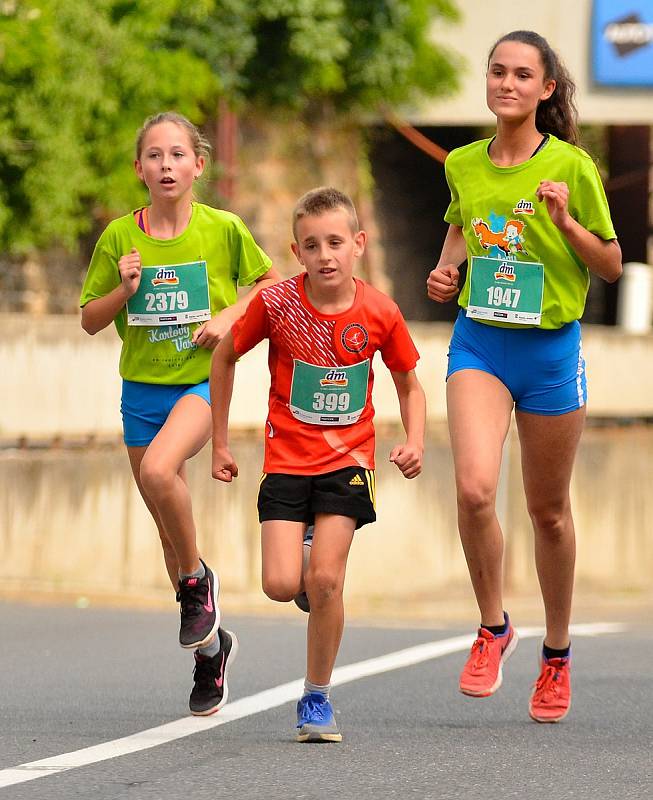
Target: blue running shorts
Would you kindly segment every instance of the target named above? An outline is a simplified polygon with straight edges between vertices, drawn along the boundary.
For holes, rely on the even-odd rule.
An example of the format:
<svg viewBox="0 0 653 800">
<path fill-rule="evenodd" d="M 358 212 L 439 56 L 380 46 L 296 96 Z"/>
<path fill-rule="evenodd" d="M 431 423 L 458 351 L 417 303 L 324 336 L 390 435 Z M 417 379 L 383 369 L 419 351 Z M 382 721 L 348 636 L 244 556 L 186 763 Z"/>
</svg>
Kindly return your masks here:
<svg viewBox="0 0 653 800">
<path fill-rule="evenodd" d="M 128 446 L 146 446 L 150 444 L 166 421 L 172 409 L 181 397 L 192 394 L 198 395 L 210 405 L 209 386 L 208 380 L 195 385 L 175 385 L 153 384 L 123 380 L 121 403 L 121 410 L 123 421 L 124 442 Z"/>
<path fill-rule="evenodd" d="M 471 369 L 484 371 L 498 378 L 510 392 L 518 410 L 539 415 L 561 415 L 581 408 L 587 401 L 585 363 L 582 353 L 581 330 L 579 321 L 573 321 L 556 330 L 533 328 L 516 329 L 491 326 L 469 318 L 462 309 L 455 323 L 449 349 L 447 378 L 458 370 Z"/>
</svg>

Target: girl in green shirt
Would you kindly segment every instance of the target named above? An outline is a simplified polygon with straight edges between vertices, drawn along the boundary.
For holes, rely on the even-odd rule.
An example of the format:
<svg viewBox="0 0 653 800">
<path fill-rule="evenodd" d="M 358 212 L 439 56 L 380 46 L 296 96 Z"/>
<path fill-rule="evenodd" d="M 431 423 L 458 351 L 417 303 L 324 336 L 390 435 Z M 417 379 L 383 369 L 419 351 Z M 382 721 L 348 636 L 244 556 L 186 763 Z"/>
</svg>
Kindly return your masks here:
<svg viewBox="0 0 653 800">
<path fill-rule="evenodd" d="M 502 665 L 515 648 L 518 638 L 503 607 L 502 590 L 503 537 L 496 512 L 496 496 L 503 448 L 514 408 L 521 449 L 524 491 L 535 534 L 535 560 L 545 608 L 546 628 L 539 673 L 530 701 L 529 714 L 537 722 L 557 722 L 568 713 L 571 698 L 569 629 L 575 554 L 575 537 L 569 494 L 572 467 L 585 417 L 585 378 L 578 319 L 583 310 L 591 272 L 612 283 L 621 275 L 621 256 L 600 179 L 592 160 L 578 147 L 573 82 L 547 41 L 532 31 L 515 31 L 501 38 L 490 51 L 486 79 L 487 104 L 498 120 L 495 137 L 452 151 L 445 164 L 452 199 L 445 218 L 450 224 L 439 261 L 427 280 L 428 297 L 446 303 L 460 293 L 458 265 L 468 260 L 467 278 L 460 294 L 461 309 L 451 342 L 447 386 L 448 420 L 455 464 L 459 530 L 480 614 L 480 627 L 460 679 L 460 691 L 477 698 L 493 694 L 502 683 Z"/>
<path fill-rule="evenodd" d="M 111 222 L 98 240 L 81 294 L 82 328 L 92 335 L 114 322 L 123 342 L 119 368 L 123 379 L 122 406 L 124 437 L 135 481 L 159 531 L 166 567 L 181 608 L 180 645 L 195 650 L 194 686 L 189 700 L 192 714 L 205 715 L 217 711 L 228 699 L 226 675 L 239 647 L 234 634 L 221 628 L 218 604 L 218 578 L 199 555 L 184 463 L 204 446 L 212 433 L 208 381 L 211 353 L 260 289 L 277 281 L 279 277 L 239 217 L 193 201 L 193 183 L 203 172 L 209 147 L 197 128 L 183 116 L 168 111 L 147 119 L 137 138 L 135 171 L 150 193 L 150 205 Z M 249 293 L 237 300 L 237 284 L 255 286 Z"/>
</svg>

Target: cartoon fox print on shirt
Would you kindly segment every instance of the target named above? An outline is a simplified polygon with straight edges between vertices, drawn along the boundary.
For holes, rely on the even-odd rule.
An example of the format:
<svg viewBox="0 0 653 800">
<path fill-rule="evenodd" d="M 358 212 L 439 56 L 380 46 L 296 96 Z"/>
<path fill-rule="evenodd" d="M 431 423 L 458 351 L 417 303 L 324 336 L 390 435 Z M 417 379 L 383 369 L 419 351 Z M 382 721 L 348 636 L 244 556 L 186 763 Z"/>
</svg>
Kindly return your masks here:
<svg viewBox="0 0 653 800">
<path fill-rule="evenodd" d="M 493 246 L 497 247 L 507 256 L 519 252 L 528 255 L 524 247 L 522 233 L 526 226 L 524 222 L 519 220 L 511 219 L 506 222 L 502 231 L 496 232 L 491 230 L 486 222 L 480 218 L 473 218 L 472 223 L 473 229 L 478 238 L 483 249 L 488 250 Z"/>
</svg>

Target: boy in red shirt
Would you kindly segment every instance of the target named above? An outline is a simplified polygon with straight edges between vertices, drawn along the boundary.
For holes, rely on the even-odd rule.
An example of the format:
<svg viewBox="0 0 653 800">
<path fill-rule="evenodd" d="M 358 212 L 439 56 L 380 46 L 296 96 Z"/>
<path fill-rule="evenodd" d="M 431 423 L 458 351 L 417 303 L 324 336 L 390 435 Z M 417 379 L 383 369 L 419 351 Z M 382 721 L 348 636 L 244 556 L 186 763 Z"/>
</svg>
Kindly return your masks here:
<svg viewBox="0 0 653 800">
<path fill-rule="evenodd" d="M 239 472 L 228 445 L 228 420 L 236 360 L 264 338 L 269 338 L 270 388 L 263 473 L 257 503 L 262 529 L 263 591 L 272 599 L 286 603 L 305 590 L 310 606 L 307 636 L 307 668 L 304 695 L 297 704 L 298 741 L 342 741 L 329 700 L 330 681 L 344 626 L 343 590 L 347 558 L 356 528 L 375 520 L 374 437 L 372 394 L 373 381 L 372 356 L 378 349 L 395 382 L 406 441 L 395 446 L 389 456 L 407 479 L 421 472 L 425 418 L 425 397 L 414 370 L 418 356 L 399 308 L 390 298 L 353 276 L 354 263 L 364 250 L 367 235 L 358 229 L 357 214 L 349 197 L 331 187 L 309 191 L 297 203 L 293 216 L 293 253 L 306 272 L 261 291 L 214 352 L 210 378 L 213 424 L 212 477 L 229 483 Z M 304 533 L 310 524 L 315 524 L 311 558 L 304 573 L 302 547 Z"/>
</svg>

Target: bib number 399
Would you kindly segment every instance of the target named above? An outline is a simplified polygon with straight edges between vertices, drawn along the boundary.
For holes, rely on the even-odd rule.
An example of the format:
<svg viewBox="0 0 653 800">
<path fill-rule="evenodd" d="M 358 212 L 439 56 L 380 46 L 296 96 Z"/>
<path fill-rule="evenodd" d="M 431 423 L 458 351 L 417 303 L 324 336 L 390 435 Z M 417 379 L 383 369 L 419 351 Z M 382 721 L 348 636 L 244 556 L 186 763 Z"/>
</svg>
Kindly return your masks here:
<svg viewBox="0 0 653 800">
<path fill-rule="evenodd" d="M 338 394 L 334 393 L 314 392 L 312 407 L 316 411 L 336 412 L 334 411 L 344 412 L 348 411 L 350 402 L 350 395 L 346 392 Z"/>
<path fill-rule="evenodd" d="M 288 405 L 290 412 L 295 419 L 311 425 L 338 426 L 350 425 L 358 421 L 366 406 L 370 368 L 370 359 L 351 365 L 317 365 L 294 359 L 292 380 Z"/>
</svg>

